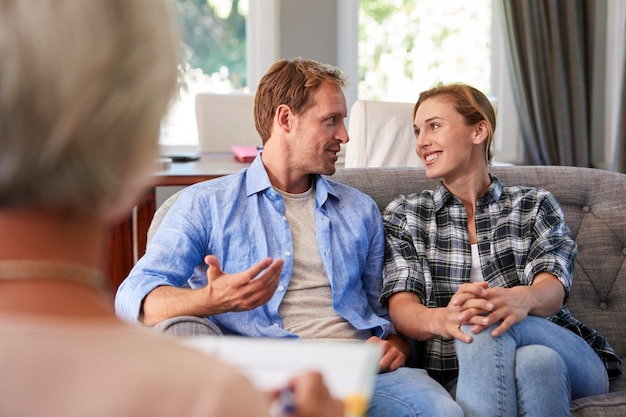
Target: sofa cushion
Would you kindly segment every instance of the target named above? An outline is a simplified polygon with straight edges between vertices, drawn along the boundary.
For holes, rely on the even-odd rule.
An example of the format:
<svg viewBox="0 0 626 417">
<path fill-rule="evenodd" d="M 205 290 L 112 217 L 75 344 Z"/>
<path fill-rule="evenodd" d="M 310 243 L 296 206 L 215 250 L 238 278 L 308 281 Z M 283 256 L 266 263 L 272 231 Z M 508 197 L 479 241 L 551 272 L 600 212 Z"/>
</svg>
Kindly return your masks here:
<svg viewBox="0 0 626 417">
<path fill-rule="evenodd" d="M 582 398 L 574 401 L 571 407 L 571 417 L 624 417 L 626 412 L 626 395 L 623 390 L 622 392 L 612 392 L 604 395 L 600 395 Z"/>
</svg>

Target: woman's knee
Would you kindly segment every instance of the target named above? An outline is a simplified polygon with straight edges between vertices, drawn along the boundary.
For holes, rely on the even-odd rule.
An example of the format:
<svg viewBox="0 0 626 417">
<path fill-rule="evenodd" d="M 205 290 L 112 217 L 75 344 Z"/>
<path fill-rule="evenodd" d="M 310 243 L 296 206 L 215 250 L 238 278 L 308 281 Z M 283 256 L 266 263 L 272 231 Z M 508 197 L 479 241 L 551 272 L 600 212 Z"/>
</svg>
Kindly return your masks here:
<svg viewBox="0 0 626 417">
<path fill-rule="evenodd" d="M 491 333 L 495 325 L 489 327 L 476 334 L 471 331 L 472 325 L 462 325 L 460 330 L 472 337 L 472 341 L 470 343 L 466 343 L 457 339 L 455 341 L 456 351 L 460 361 L 466 356 L 472 357 L 476 355 L 481 356 L 488 352 L 492 353 L 500 349 L 503 339 L 507 337 L 507 334 L 503 335 L 498 338 L 494 338 Z"/>
<path fill-rule="evenodd" d="M 519 348 L 516 353 L 515 368 L 515 375 L 518 397 L 518 409 L 522 415 L 570 416 L 571 390 L 571 385 L 565 362 L 557 352 L 548 347 L 537 345 L 528 345 Z"/>
<path fill-rule="evenodd" d="M 518 386 L 527 383 L 536 385 L 539 381 L 544 381 L 548 384 L 556 384 L 569 391 L 569 381 L 567 367 L 565 362 L 561 356 L 555 351 L 548 347 L 540 345 L 527 345 L 517 349 L 515 357 L 515 374 Z"/>
</svg>

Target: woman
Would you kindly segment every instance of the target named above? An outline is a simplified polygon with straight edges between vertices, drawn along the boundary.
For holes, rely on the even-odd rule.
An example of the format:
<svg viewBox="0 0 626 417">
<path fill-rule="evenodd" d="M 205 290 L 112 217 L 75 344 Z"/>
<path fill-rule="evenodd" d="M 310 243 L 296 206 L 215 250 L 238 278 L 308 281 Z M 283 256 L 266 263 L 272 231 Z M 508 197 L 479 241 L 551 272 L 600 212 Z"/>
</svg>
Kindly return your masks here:
<svg viewBox="0 0 626 417">
<path fill-rule="evenodd" d="M 257 391 L 240 373 L 197 351 L 182 347 L 172 339 L 119 321 L 114 315 L 112 294 L 102 270 L 109 226 L 132 208 L 153 168 L 160 122 L 176 87 L 179 42 L 167 0 L 0 0 L 0 235 L 0 416 L 60 416 L 69 417 L 270 416 L 271 395 Z M 330 396 L 318 373 L 308 373 L 289 382 L 296 405 L 295 416 L 342 416 L 343 404 Z"/>
<path fill-rule="evenodd" d="M 547 190 L 525 187 L 506 187 L 488 170 L 492 156 L 490 146 L 495 128 L 495 112 L 487 97 L 475 88 L 461 84 L 439 85 L 421 94 L 414 108 L 414 127 L 417 153 L 429 178 L 441 178 L 435 190 L 397 197 L 387 208 L 384 215 L 387 243 L 382 302 L 387 305 L 396 330 L 409 337 L 425 343 L 420 365 L 450 388 L 456 383 L 456 397 L 467 417 L 532 415 L 569 416 L 571 399 L 608 392 L 608 372 L 619 374 L 622 365 L 614 351 L 602 336 L 574 318 L 564 304 L 571 286 L 577 248 L 564 221 L 562 212 L 555 198 Z"/>
</svg>

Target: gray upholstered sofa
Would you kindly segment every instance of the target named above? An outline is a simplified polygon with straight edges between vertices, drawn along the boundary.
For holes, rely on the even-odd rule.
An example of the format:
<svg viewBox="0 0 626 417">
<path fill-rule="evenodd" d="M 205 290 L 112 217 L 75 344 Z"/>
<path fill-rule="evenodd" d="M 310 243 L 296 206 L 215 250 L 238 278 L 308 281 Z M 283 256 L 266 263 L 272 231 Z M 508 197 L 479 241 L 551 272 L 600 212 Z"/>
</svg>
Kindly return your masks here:
<svg viewBox="0 0 626 417">
<path fill-rule="evenodd" d="M 583 168 L 544 166 L 495 166 L 490 170 L 507 185 L 527 185 L 545 188 L 554 194 L 562 206 L 567 222 L 579 247 L 575 270 L 574 284 L 568 303 L 569 308 L 577 318 L 597 329 L 606 337 L 622 358 L 626 357 L 626 202 L 626 175 L 606 171 Z M 432 189 L 436 181 L 427 179 L 422 168 L 342 168 L 331 179 L 354 186 L 373 197 L 381 210 L 398 194 L 415 192 L 424 189 Z M 611 381 L 611 394 L 577 400 L 572 405 L 572 416 L 580 417 L 599 416 L 626 416 L 626 377 Z M 175 196 L 163 204 L 157 212 L 149 234 L 154 232 L 162 216 L 174 200 Z"/>
</svg>

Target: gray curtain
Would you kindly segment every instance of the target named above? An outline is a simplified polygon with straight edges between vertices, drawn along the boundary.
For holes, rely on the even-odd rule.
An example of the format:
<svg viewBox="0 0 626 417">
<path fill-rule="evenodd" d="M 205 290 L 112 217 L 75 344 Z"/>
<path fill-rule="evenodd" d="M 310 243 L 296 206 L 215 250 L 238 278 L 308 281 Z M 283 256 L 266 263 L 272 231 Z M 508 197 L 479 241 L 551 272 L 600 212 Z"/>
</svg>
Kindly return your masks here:
<svg viewBox="0 0 626 417">
<path fill-rule="evenodd" d="M 602 99 L 604 62 L 604 28 L 597 27 L 598 15 L 606 11 L 606 0 L 499 0 L 506 28 L 508 57 L 516 103 L 522 130 L 524 163 L 535 165 L 563 165 L 588 167 L 592 165 L 591 140 L 605 142 L 601 117 L 604 112 L 604 104 Z"/>
</svg>

